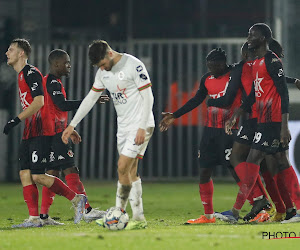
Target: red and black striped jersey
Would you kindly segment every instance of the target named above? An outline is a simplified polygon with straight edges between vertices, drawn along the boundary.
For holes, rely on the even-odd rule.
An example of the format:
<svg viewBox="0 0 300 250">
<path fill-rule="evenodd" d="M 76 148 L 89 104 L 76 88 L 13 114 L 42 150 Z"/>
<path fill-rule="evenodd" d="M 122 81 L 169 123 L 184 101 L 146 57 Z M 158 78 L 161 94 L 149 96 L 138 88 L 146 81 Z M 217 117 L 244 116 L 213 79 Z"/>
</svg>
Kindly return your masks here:
<svg viewBox="0 0 300 250">
<path fill-rule="evenodd" d="M 254 85 L 256 105 L 258 123 L 278 122 L 282 122 L 282 114 L 288 113 L 289 100 L 287 87 L 282 64 L 281 60 L 272 52 L 268 51 L 264 57 L 257 59 L 253 62 L 252 69 L 252 76 L 254 80 Z"/>
<path fill-rule="evenodd" d="M 193 109 L 202 103 L 205 99 L 207 95 L 212 99 L 216 100 L 224 96 L 227 90 L 227 88 L 232 77 L 234 78 L 238 77 L 240 82 L 240 73 L 235 76 L 236 70 L 232 67 L 230 67 L 230 71 L 223 75 L 217 78 L 213 77 L 210 73 L 205 74 L 201 79 L 200 86 L 195 96 L 191 99 L 181 108 L 174 113 L 174 117 L 177 118 Z M 239 107 L 241 103 L 241 89 L 239 89 L 231 105 L 223 108 L 211 106 L 207 107 L 207 114 L 205 124 L 205 126 L 209 127 L 220 128 L 224 128 L 226 120 L 228 120 L 232 115 L 235 109 Z"/>
<path fill-rule="evenodd" d="M 35 97 L 44 95 L 43 82 L 43 77 L 40 71 L 35 67 L 31 65 L 26 64 L 24 68 L 20 71 L 18 76 L 19 94 L 21 105 L 23 110 L 27 109 L 32 102 Z M 44 106 L 34 114 L 32 116 L 25 119 L 25 125 L 22 139 L 25 140 L 33 137 L 42 136 L 52 135 L 51 132 L 52 131 L 51 124 L 47 122 L 47 101 L 44 97 Z"/>
<path fill-rule="evenodd" d="M 53 133 L 56 134 L 64 131 L 67 126 L 68 118 L 68 111 L 74 110 L 78 108 L 82 100 L 66 100 L 66 93 L 63 85 L 60 79 L 55 76 L 49 73 L 45 78 L 46 87 L 45 96 L 48 100 L 48 108 L 49 112 L 48 115 L 48 119 L 53 125 Z"/>
</svg>

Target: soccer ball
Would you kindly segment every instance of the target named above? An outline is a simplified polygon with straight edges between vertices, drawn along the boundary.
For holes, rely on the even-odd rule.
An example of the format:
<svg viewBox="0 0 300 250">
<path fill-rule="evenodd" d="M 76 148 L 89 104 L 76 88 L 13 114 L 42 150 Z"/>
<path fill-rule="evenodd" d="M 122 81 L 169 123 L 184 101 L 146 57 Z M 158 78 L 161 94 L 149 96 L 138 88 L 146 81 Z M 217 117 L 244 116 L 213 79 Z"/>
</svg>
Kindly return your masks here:
<svg viewBox="0 0 300 250">
<path fill-rule="evenodd" d="M 118 207 L 112 207 L 108 209 L 106 215 L 105 215 L 103 220 L 104 224 L 105 227 L 111 230 L 123 230 L 127 226 L 129 219 L 129 217 L 125 210 L 122 209 Z"/>
</svg>

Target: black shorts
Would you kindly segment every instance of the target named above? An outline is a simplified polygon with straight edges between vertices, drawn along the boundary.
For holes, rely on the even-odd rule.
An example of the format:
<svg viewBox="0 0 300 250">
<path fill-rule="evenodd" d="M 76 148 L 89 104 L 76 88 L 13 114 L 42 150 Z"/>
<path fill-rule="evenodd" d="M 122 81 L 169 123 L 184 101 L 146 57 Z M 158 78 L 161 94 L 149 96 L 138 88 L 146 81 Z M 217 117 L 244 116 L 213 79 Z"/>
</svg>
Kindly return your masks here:
<svg viewBox="0 0 300 250">
<path fill-rule="evenodd" d="M 51 137 L 51 142 L 50 148 L 48 152 L 48 157 L 46 166 L 46 170 L 64 170 L 71 167 L 75 166 L 74 155 L 71 142 L 67 143 L 69 144 L 64 144 L 61 139 L 62 133 L 59 133 Z"/>
<path fill-rule="evenodd" d="M 234 141 L 235 141 L 242 144 L 249 145 L 249 146 L 253 144 L 252 143 L 256 130 L 257 124 L 257 119 L 255 118 L 251 119 L 248 119 L 244 120 L 239 129 L 234 139 Z"/>
<path fill-rule="evenodd" d="M 279 122 L 273 122 L 271 123 L 261 123 L 257 124 L 256 132 L 255 133 L 251 147 L 251 148 L 259 150 L 268 154 L 275 154 L 276 152 L 280 152 L 288 150 L 288 146 L 284 148 L 280 142 L 281 123 Z"/>
<path fill-rule="evenodd" d="M 202 138 L 200 144 L 200 149 L 198 153 L 198 157 L 200 166 L 200 168 L 210 168 L 214 167 L 218 165 L 226 166 L 226 167 L 230 165 L 230 157 L 232 149 L 233 143 L 233 135 L 226 135 L 224 128 L 216 128 L 204 127 Z M 236 130 L 233 130 L 233 133 L 236 133 Z"/>
<path fill-rule="evenodd" d="M 27 170 L 27 169 L 31 170 L 31 174 L 44 174 L 45 172 L 45 167 L 46 157 L 45 153 L 48 149 L 48 145 L 47 141 L 49 138 L 45 136 L 45 137 L 41 136 L 43 137 L 36 137 L 24 140 L 22 140 L 20 145 L 19 152 L 19 164 L 20 170 Z"/>
</svg>

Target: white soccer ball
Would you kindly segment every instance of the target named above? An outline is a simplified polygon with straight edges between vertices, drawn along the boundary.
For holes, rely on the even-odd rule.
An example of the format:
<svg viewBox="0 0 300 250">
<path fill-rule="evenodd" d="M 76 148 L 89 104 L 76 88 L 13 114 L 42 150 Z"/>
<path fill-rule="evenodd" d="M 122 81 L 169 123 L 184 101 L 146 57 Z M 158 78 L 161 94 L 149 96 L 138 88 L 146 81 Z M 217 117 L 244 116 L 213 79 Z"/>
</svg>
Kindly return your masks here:
<svg viewBox="0 0 300 250">
<path fill-rule="evenodd" d="M 118 207 L 112 207 L 108 209 L 106 214 L 103 219 L 104 225 L 107 228 L 111 230 L 124 230 L 127 225 L 129 221 L 129 217 L 125 210 L 122 209 Z"/>
</svg>

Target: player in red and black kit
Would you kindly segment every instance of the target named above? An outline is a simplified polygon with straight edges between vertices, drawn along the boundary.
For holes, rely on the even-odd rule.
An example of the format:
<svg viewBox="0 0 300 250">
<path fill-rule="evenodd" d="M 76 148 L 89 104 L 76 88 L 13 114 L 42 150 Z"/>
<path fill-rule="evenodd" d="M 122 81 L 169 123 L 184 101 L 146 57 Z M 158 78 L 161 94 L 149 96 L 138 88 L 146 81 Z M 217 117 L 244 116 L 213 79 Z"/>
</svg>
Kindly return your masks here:
<svg viewBox="0 0 300 250">
<path fill-rule="evenodd" d="M 187 220 L 188 225 L 189 224 L 214 223 L 215 221 L 212 200 L 213 195 L 212 168 L 217 165 L 222 165 L 230 168 L 229 158 L 231 153 L 233 141 L 233 136 L 227 135 L 224 130 L 225 122 L 239 106 L 241 102 L 241 98 L 237 97 L 236 101 L 229 108 L 225 109 L 210 107 L 207 110 L 207 117 L 200 145 L 200 154 L 199 158 L 200 172 L 200 178 L 199 189 L 200 195 L 204 208 L 205 214 L 197 219 Z M 173 113 L 163 113 L 164 117 L 160 124 L 160 131 L 166 131 L 176 119 L 200 105 L 208 95 L 209 96 L 214 99 L 224 95 L 230 81 L 234 81 L 236 79 L 240 80 L 240 70 L 231 66 L 228 66 L 226 62 L 226 54 L 222 49 L 218 48 L 211 51 L 207 56 L 207 65 L 209 72 L 202 77 L 199 89 L 194 97 L 188 101 L 185 105 L 172 114 Z M 240 89 L 238 95 L 242 95 Z"/>
<path fill-rule="evenodd" d="M 37 68 L 26 63 L 31 51 L 31 47 L 28 41 L 24 39 L 14 39 L 11 43 L 6 53 L 7 57 L 7 64 L 13 67 L 15 71 L 19 73 L 18 78 L 20 100 L 23 110 L 17 117 L 9 121 L 4 128 L 4 133 L 8 134 L 11 129 L 25 119 L 25 126 L 19 153 L 20 173 L 20 177 L 23 187 L 23 193 L 24 199 L 27 204 L 29 212 L 29 218 L 22 223 L 12 227 L 41 227 L 43 223 L 39 216 L 38 201 L 38 190 L 35 182 L 45 186 L 55 193 L 64 196 L 72 202 L 75 208 L 75 217 L 74 222 L 78 223 L 82 217 L 86 200 L 86 196 L 74 192 L 59 179 L 53 176 L 45 175 L 45 168 L 42 162 L 44 157 L 44 152 L 47 151 L 46 138 L 52 135 L 52 124 L 47 122 L 47 100 L 44 96 L 43 85 L 43 76 Z"/>
<path fill-rule="evenodd" d="M 272 51 L 268 50 L 268 44 L 273 41 L 271 29 L 265 24 L 260 23 L 252 26 L 249 31 L 249 35 L 247 40 L 249 49 L 254 49 L 257 58 L 252 65 L 252 76 L 254 80 L 254 85 L 249 97 L 245 101 L 241 108 L 248 111 L 254 102 L 256 103 L 257 117 L 257 126 L 256 130 L 249 154 L 246 161 L 239 164 L 235 169 L 241 180 L 242 184 L 235 203 L 232 209 L 223 213 L 231 222 L 236 222 L 238 218 L 240 210 L 242 207 L 257 178 L 261 162 L 268 154 L 272 154 L 278 162 L 279 168 L 279 172 L 276 176 L 276 182 L 285 185 L 291 196 L 291 197 L 297 208 L 298 212 L 291 218 L 282 222 L 283 223 L 296 222 L 300 221 L 300 190 L 298 181 L 294 171 L 287 158 L 285 152 L 288 148 L 288 144 L 291 138 L 288 128 L 288 107 L 289 103 L 288 96 L 288 92 L 281 61 Z"/>
<path fill-rule="evenodd" d="M 278 167 L 276 161 L 272 155 L 267 155 L 265 159 L 262 161 L 260 171 L 263 177 L 269 194 L 276 207 L 276 212 L 275 216 L 271 217 L 270 221 L 278 221 L 278 216 L 286 213 L 286 218 L 289 219 L 295 211 L 290 197 L 288 192 L 283 185 L 280 185 L 278 190 L 277 185 L 271 173 L 268 169 L 266 163 L 270 166 L 274 165 Z M 255 103 L 252 107 L 251 113 L 244 116 L 233 145 L 232 153 L 230 157 L 230 161 L 233 167 L 235 167 L 242 162 L 246 161 L 247 157 L 249 153 L 256 129 L 257 122 L 256 115 Z M 235 90 L 242 86 L 246 95 L 250 94 L 253 85 L 252 72 L 252 64 L 254 60 L 254 54 L 253 50 L 249 50 L 247 42 L 242 47 L 243 67 L 243 71 L 241 79 L 241 82 L 230 82 L 225 95 L 218 99 L 212 99 L 208 100 L 208 106 L 225 107 L 231 105 L 235 97 L 237 91 Z M 257 193 L 252 209 L 243 219 L 258 222 L 263 222 L 270 219 L 268 212 L 270 213 L 275 210 L 273 209 L 259 213 L 263 209 L 268 207 L 269 203 L 265 198 L 259 197 Z M 273 41 L 270 47 L 278 55 L 282 56 L 282 48 L 277 42 Z M 298 79 L 286 77 L 286 80 L 290 82 L 295 83 L 299 81 Z M 259 176 L 258 180 L 261 183 Z M 250 192 L 253 193 L 254 189 Z M 246 199 L 250 200 L 249 197 Z M 270 167 L 271 169 L 275 167 Z"/>
<path fill-rule="evenodd" d="M 48 118 L 53 125 L 54 135 L 51 139 L 51 152 L 49 152 L 48 163 L 46 168 L 47 173 L 59 177 L 59 171 L 63 171 L 66 182 L 70 189 L 77 193 L 86 195 L 84 186 L 80 180 L 79 173 L 79 169 L 75 166 L 73 150 L 70 141 L 67 145 L 62 142 L 61 137 L 62 133 L 67 126 L 68 118 L 68 111 L 74 110 L 78 108 L 82 100 L 67 100 L 65 90 L 61 80 L 62 76 L 69 76 L 71 67 L 70 58 L 68 54 L 64 50 L 56 49 L 50 52 L 48 59 L 50 67 L 50 73 L 45 78 L 45 82 L 47 91 L 45 95 L 48 99 Z M 49 189 L 43 186 L 43 192 L 41 210 L 40 215 L 42 219 L 50 218 L 49 224 L 54 225 L 58 225 L 63 224 L 53 221 L 48 215 L 49 209 L 53 201 L 55 194 Z M 102 218 L 105 212 L 92 208 L 88 201 L 85 206 L 85 212 L 83 217 L 86 222 Z M 79 135 L 76 138 L 71 136 L 72 142 L 78 144 L 81 140 Z M 109 100 L 109 96 L 105 95 L 98 101 L 103 103 Z"/>
</svg>

